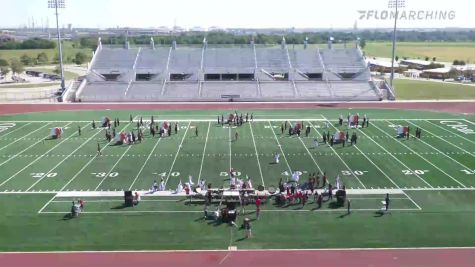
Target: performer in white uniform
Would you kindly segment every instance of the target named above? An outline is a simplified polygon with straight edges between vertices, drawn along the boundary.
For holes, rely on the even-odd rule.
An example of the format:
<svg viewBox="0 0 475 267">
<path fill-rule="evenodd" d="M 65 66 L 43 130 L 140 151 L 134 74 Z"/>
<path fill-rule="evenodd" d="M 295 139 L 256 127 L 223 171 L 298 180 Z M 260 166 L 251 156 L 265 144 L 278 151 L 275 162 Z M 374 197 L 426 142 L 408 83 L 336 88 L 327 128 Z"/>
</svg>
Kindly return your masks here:
<svg viewBox="0 0 475 267">
<path fill-rule="evenodd" d="M 280 154 L 278 153 L 277 152 L 274 156 L 274 160 L 276 164 L 278 164 L 280 159 Z"/>
</svg>

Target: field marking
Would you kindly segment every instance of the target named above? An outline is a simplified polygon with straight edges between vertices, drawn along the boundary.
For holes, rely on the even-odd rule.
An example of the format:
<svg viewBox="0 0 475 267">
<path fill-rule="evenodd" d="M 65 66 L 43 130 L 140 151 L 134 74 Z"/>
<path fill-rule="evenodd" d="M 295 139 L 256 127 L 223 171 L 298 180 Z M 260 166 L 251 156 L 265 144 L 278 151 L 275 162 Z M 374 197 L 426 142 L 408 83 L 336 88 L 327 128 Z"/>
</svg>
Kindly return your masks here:
<svg viewBox="0 0 475 267">
<path fill-rule="evenodd" d="M 366 248 L 311 248 L 295 249 L 291 248 L 287 249 L 240 249 L 234 252 L 258 252 L 277 251 L 281 252 L 292 251 L 358 251 L 386 251 L 425 250 L 474 250 L 475 247 L 466 246 L 468 247 L 388 247 Z M 200 250 L 101 250 L 93 251 L 89 250 L 55 251 L 18 251 L 0 252 L 0 255 L 19 254 L 92 254 L 126 253 L 177 253 L 181 252 L 192 253 L 215 252 L 228 252 L 230 249 L 212 249 L 206 250 L 202 249 Z"/>
<path fill-rule="evenodd" d="M 329 146 L 330 148 L 334 153 L 341 161 L 345 166 L 351 173 L 358 181 L 363 187 L 365 190 L 366 188 L 366 187 L 362 182 L 356 175 L 354 172 L 346 163 L 340 156 L 332 146 Z M 309 122 L 317 133 L 318 133 L 321 138 L 322 136 L 319 132 L 317 128 L 310 122 Z M 336 127 L 335 128 L 331 122 L 327 120 L 329 123 L 333 128 L 338 130 Z"/>
<path fill-rule="evenodd" d="M 105 199 L 93 200 L 83 199 L 85 203 L 102 203 L 119 202 L 123 203 L 125 201 L 122 199 L 111 199 L 107 200 Z M 181 201 L 182 200 L 178 200 L 158 199 L 141 199 L 140 202 L 175 202 L 180 203 Z M 71 203 L 71 200 L 54 200 L 50 203 Z M 396 198 L 390 198 L 393 199 L 398 199 Z"/>
<path fill-rule="evenodd" d="M 429 146 L 440 153 L 444 156 L 450 159 L 454 162 L 467 169 L 469 170 L 472 169 L 468 167 L 456 160 L 444 153 L 430 144 L 421 139 L 417 139 L 420 141 Z M 415 135 L 411 135 L 414 137 L 415 139 Z M 408 122 L 407 119 L 406 122 Z M 415 125 L 414 123 L 413 125 Z"/>
<path fill-rule="evenodd" d="M 47 202 L 45 204 L 37 213 L 42 213 L 43 210 L 53 201 L 55 197 L 59 194 L 72 182 L 91 164 L 98 155 L 96 152 L 95 156 L 90 159 L 74 176 L 58 191 L 57 191 L 56 195 L 55 195 Z M 108 143 L 103 147 L 102 147 L 100 151 L 102 154 L 102 151 L 110 145 L 113 141 L 112 139 L 112 141 Z M 129 122 L 126 126 L 122 128 L 122 130 L 126 129 L 131 123 Z"/>
<path fill-rule="evenodd" d="M 404 195 L 416 206 L 419 210 L 423 210 L 422 209 L 416 202 L 416 201 L 413 200 L 407 193 L 403 191 Z"/>
<path fill-rule="evenodd" d="M 26 137 L 42 129 L 50 124 L 51 123 L 48 123 L 43 126 L 25 135 L 24 136 L 17 139 L 11 143 L 10 143 L 6 145 L 1 148 L 0 147 L 0 151 L 11 145 L 12 145 Z M 49 136 L 45 137 L 46 138 L 51 135 L 47 135 Z M 44 138 L 40 140 L 41 142 Z"/>
<path fill-rule="evenodd" d="M 459 119 L 462 120 L 470 124 L 475 125 L 475 123 L 469 120 L 465 119 Z"/>
<path fill-rule="evenodd" d="M 39 140 L 35 143 L 34 143 L 21 151 L 17 153 L 12 157 L 11 157 L 7 160 L 1 163 L 0 162 L 0 166 L 4 165 L 5 164 L 11 160 L 15 158 L 19 155 L 26 151 L 32 147 L 43 141 L 45 139 L 49 137 L 51 135 L 48 135 L 43 138 Z"/>
<path fill-rule="evenodd" d="M 469 152 L 466 150 L 440 137 L 434 134 L 428 130 L 421 127 L 413 123 L 408 120 L 405 121 L 427 132 L 431 135 L 453 146 L 473 157 L 475 157 L 475 155 L 472 154 L 474 153 Z"/>
<path fill-rule="evenodd" d="M 275 122 L 279 122 L 287 120 L 304 121 L 326 121 L 337 122 L 339 119 L 315 119 L 314 117 L 302 118 L 297 115 L 291 118 L 290 117 L 284 118 L 265 118 L 268 117 L 274 117 L 278 115 L 265 115 L 261 117 L 265 119 L 258 119 L 254 118 L 254 122 L 265 122 L 270 121 Z M 54 120 L 50 121 L 46 120 L 18 120 L 14 121 L 10 120 L 0 120 L 0 122 L 9 122 L 16 123 L 14 122 L 29 123 L 27 122 L 34 123 L 87 123 L 92 121 L 76 120 Z M 175 119 L 169 119 L 165 117 L 158 119 L 158 117 L 153 118 L 157 121 L 157 120 L 173 122 L 216 122 L 216 119 L 186 119 L 194 115 L 187 115 L 180 117 L 184 119 L 179 118 Z M 441 121 L 447 120 L 460 121 L 466 121 L 468 120 L 462 119 L 451 118 L 439 119 L 429 118 L 425 119 L 418 118 L 409 120 L 416 121 L 424 121 L 428 120 Z M 371 119 L 371 121 L 399 121 L 405 119 L 397 118 L 390 118 L 386 119 Z M 120 123 L 129 123 L 129 120 L 124 120 Z M 152 120 L 143 120 L 143 122 L 149 122 Z M 136 123 L 137 116 L 133 119 Z M 467 121 L 470 123 L 475 125 L 475 123 Z M 202 117 L 207 117 L 204 114 Z M 172 116 L 171 114 L 167 116 Z"/>
<path fill-rule="evenodd" d="M 473 141 L 460 135 L 445 128 L 429 121 L 428 119 L 427 122 L 439 128 L 452 134 L 454 134 L 459 137 L 471 143 L 475 144 L 475 141 Z"/>
<path fill-rule="evenodd" d="M 228 130 L 228 135 L 229 141 L 228 139 L 229 149 L 229 171 L 231 171 L 232 167 L 232 139 L 231 132 L 231 128 L 229 125 Z"/>
<path fill-rule="evenodd" d="M 264 180 L 261 166 L 259 156 L 259 154 L 257 150 L 257 146 L 256 145 L 254 136 L 252 126 L 253 122 L 250 122 L 249 124 L 254 147 L 255 149 L 256 156 L 260 174 L 262 183 L 262 187 L 263 185 L 265 188 L 265 184 Z"/>
<path fill-rule="evenodd" d="M 158 137 L 158 139 L 155 143 L 155 144 L 153 148 L 149 154 L 143 165 L 141 167 L 139 171 L 134 179 L 132 183 L 129 187 L 128 190 L 131 190 L 133 186 L 142 172 L 144 168 L 148 162 L 156 148 L 162 139 L 161 137 Z"/>
<path fill-rule="evenodd" d="M 129 144 L 127 149 L 123 152 L 121 156 L 115 163 L 109 171 L 95 188 L 94 190 L 97 190 L 108 177 L 114 169 L 119 163 L 127 153 L 132 147 L 133 146 Z"/>
<path fill-rule="evenodd" d="M 373 142 L 378 146 L 388 153 L 398 162 L 405 168 L 408 170 L 409 170 L 417 177 L 426 184 L 431 187 L 434 187 L 423 178 L 416 173 L 404 163 L 396 157 L 394 155 L 390 154 L 388 150 L 375 141 L 364 132 L 360 129 L 359 128 L 359 132 L 363 133 L 366 136 Z M 375 124 L 371 125 L 375 127 L 378 129 L 379 129 Z"/>
<path fill-rule="evenodd" d="M 34 186 L 44 179 L 49 174 L 65 161 L 74 153 L 77 151 L 87 143 L 95 136 L 101 132 L 102 131 L 98 131 L 93 135 L 88 139 L 88 140 L 84 142 L 67 156 L 65 158 L 52 168 L 39 179 L 29 187 L 25 190 L 27 191 L 31 190 Z M 87 127 L 88 124 L 87 124 L 81 128 L 81 130 L 86 127 Z"/>
<path fill-rule="evenodd" d="M 288 162 L 284 152 L 280 143 L 278 140 L 278 139 L 272 126 L 271 121 L 268 121 L 268 123 L 276 141 L 280 150 L 285 161 L 290 173 L 291 176 L 292 174 L 292 170 Z"/>
<path fill-rule="evenodd" d="M 203 213 L 202 210 L 166 210 L 130 210 L 126 211 L 122 210 L 120 211 L 85 211 L 80 214 L 123 214 L 158 213 Z M 296 210 L 292 209 L 287 210 L 283 209 L 270 210 L 262 209 L 259 211 L 264 212 L 291 213 L 298 212 L 296 213 L 307 212 L 311 213 L 316 212 L 322 212 L 337 213 L 346 212 L 346 208 L 342 208 L 340 209 L 315 209 L 317 210 L 309 209 L 300 209 Z M 380 211 L 380 206 L 373 208 L 352 208 L 351 211 L 371 212 L 375 212 Z M 421 211 L 417 208 L 390 208 L 390 211 Z M 65 214 L 70 213 L 69 209 L 68 211 L 45 211 L 39 212 L 42 214 Z"/>
<path fill-rule="evenodd" d="M 172 171 L 177 158 L 180 151 L 182 147 L 182 145 L 186 137 L 187 132 L 190 127 L 191 123 L 192 122 L 189 122 L 184 134 L 182 138 L 181 142 L 178 147 L 178 149 L 176 153 L 173 161 L 169 171 L 167 175 L 167 177 L 165 181 L 165 188 L 166 186 Z"/>
<path fill-rule="evenodd" d="M 318 164 L 309 150 L 306 145 L 301 138 L 301 137 L 297 136 L 299 137 L 297 137 L 307 152 L 308 156 L 309 155 L 316 166 L 318 168 L 319 172 L 323 174 L 324 173 L 322 169 L 320 168 L 319 164 Z M 292 125 L 291 122 L 290 125 Z"/>
<path fill-rule="evenodd" d="M 201 161 L 199 173 L 198 178 L 198 182 L 200 181 L 203 167 L 205 154 L 207 146 L 208 141 L 209 133 L 211 126 L 211 122 L 209 122 L 208 125 L 208 127 L 205 142 L 202 155 L 202 159 Z"/>
<path fill-rule="evenodd" d="M 48 153 L 53 150 L 66 141 L 74 135 L 72 135 L 67 138 L 65 138 L 60 142 L 50 149 L 43 154 L 39 157 L 34 160 L 24 167 L 19 171 L 14 174 L 6 180 L 1 183 L 0 182 L 0 187 L 2 186 L 18 175 L 20 173 L 36 162 L 42 158 Z M 68 123 L 65 127 L 71 124 L 72 123 Z"/>
<path fill-rule="evenodd" d="M 0 136 L 0 138 L 2 138 L 3 140 L 4 137 L 13 133 L 31 124 L 33 122 L 28 122 L 30 123 L 27 123 L 21 126 L 20 127 L 8 132 L 7 133 Z"/>
<path fill-rule="evenodd" d="M 396 139 L 392 139 L 395 140 L 400 144 L 405 147 L 416 155 L 418 156 L 425 161 L 435 168 L 443 173 L 461 186 L 466 187 L 465 185 L 447 173 L 443 170 L 438 167 L 424 157 L 417 153 L 411 148 L 405 144 L 400 140 Z M 392 136 L 385 131 L 384 131 L 375 124 L 373 124 L 374 127 L 383 133 L 389 136 Z M 387 123 L 389 123 L 388 121 Z M 441 152 L 440 150 L 439 152 Z"/>
</svg>

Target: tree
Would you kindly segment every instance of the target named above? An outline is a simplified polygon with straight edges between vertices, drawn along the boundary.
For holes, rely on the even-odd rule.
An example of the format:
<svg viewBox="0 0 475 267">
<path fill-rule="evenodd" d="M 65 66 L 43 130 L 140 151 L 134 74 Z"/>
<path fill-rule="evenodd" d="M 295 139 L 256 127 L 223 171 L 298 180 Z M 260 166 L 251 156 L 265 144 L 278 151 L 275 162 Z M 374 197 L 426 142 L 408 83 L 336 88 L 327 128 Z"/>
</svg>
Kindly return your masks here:
<svg viewBox="0 0 475 267">
<path fill-rule="evenodd" d="M 24 65 L 33 65 L 34 61 L 34 59 L 26 54 L 23 54 L 20 58 L 21 63 Z"/>
<path fill-rule="evenodd" d="M 7 60 L 0 58 L 0 67 L 7 66 L 9 66 L 9 64 Z"/>
<path fill-rule="evenodd" d="M 427 55 L 425 58 L 425 61 L 429 61 L 430 59 Z"/>
<path fill-rule="evenodd" d="M 6 76 L 10 71 L 8 66 L 0 66 L 0 75 L 2 76 Z"/>
<path fill-rule="evenodd" d="M 44 64 L 48 63 L 48 59 L 49 61 L 47 54 L 44 52 L 42 52 L 38 54 L 37 59 L 38 64 Z"/>
<path fill-rule="evenodd" d="M 86 62 L 87 60 L 87 58 L 85 54 L 81 52 L 77 52 L 79 53 L 76 53 L 74 62 L 76 63 L 74 64 L 80 65 Z"/>
<path fill-rule="evenodd" d="M 360 42 L 360 48 L 363 49 L 366 47 L 366 40 L 365 39 L 361 39 Z"/>
<path fill-rule="evenodd" d="M 61 73 L 61 69 L 59 65 L 58 66 L 57 65 L 53 71 L 54 73 L 60 75 Z"/>
<path fill-rule="evenodd" d="M 459 76 L 460 76 L 460 71 L 456 70 L 458 69 L 452 68 L 451 68 L 449 72 L 449 74 L 448 72 L 450 78 L 455 78 Z"/>
<path fill-rule="evenodd" d="M 395 61 L 399 61 L 399 56 L 396 55 L 395 57 Z"/>
<path fill-rule="evenodd" d="M 436 57 L 433 57 L 432 60 L 434 63 L 436 61 Z"/>
<path fill-rule="evenodd" d="M 24 70 L 24 66 L 22 62 L 16 58 L 15 58 L 11 60 L 10 64 L 11 70 L 13 74 L 18 74 L 23 72 Z"/>
</svg>

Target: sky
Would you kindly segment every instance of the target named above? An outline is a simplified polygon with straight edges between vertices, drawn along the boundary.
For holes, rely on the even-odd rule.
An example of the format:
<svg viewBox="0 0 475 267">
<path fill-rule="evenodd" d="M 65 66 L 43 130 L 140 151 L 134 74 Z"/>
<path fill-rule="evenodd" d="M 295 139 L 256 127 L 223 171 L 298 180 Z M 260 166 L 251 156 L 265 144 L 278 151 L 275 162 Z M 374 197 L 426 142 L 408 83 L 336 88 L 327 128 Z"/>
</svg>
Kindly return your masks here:
<svg viewBox="0 0 475 267">
<path fill-rule="evenodd" d="M 119 27 L 138 27 L 149 28 L 163 26 L 171 27 L 175 24 L 180 27 L 189 28 L 198 26 L 206 28 L 216 26 L 223 28 L 352 28 L 356 21 L 359 28 L 392 28 L 392 20 L 376 20 L 373 15 L 368 19 L 360 19 L 359 10 L 373 10 L 379 12 L 388 10 L 388 0 L 272 0 L 139 0 L 66 0 L 66 9 L 60 11 L 60 25 L 72 24 L 73 28 L 89 27 L 96 28 Z M 454 27 L 475 28 L 475 20 L 473 16 L 475 4 L 474 0 L 453 0 L 449 1 L 419 0 L 406 0 L 404 11 L 454 11 L 455 18 L 451 20 L 403 20 L 398 23 L 401 28 L 439 28 Z M 34 20 L 37 26 L 45 25 L 49 19 L 49 27 L 55 26 L 54 10 L 47 8 L 47 0 L 1 0 L 0 23 L 0 28 L 13 27 L 22 27 L 28 25 Z M 425 17 L 427 12 L 420 15 Z"/>
</svg>

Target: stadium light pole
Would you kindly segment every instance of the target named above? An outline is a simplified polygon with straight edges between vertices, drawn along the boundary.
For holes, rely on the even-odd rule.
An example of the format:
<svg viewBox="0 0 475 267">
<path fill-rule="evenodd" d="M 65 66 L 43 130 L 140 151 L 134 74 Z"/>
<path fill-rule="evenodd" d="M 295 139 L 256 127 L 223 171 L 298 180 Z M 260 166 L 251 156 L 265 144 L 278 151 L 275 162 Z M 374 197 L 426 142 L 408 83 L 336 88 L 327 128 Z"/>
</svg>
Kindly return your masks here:
<svg viewBox="0 0 475 267">
<path fill-rule="evenodd" d="M 405 0 L 390 0 L 389 3 L 389 8 L 394 8 L 395 10 L 395 16 L 393 32 L 392 45 L 392 58 L 391 69 L 390 86 L 393 87 L 394 73 L 395 54 L 396 46 L 396 36 L 397 28 L 398 12 L 398 8 L 402 8 L 405 7 Z"/>
<path fill-rule="evenodd" d="M 62 46 L 59 25 L 59 18 L 58 9 L 64 9 L 65 7 L 65 0 L 48 0 L 48 8 L 56 9 L 55 10 L 56 19 L 57 33 L 57 38 L 59 54 L 60 67 L 61 77 L 61 90 L 64 91 L 65 89 L 64 69 L 63 64 Z"/>
</svg>

